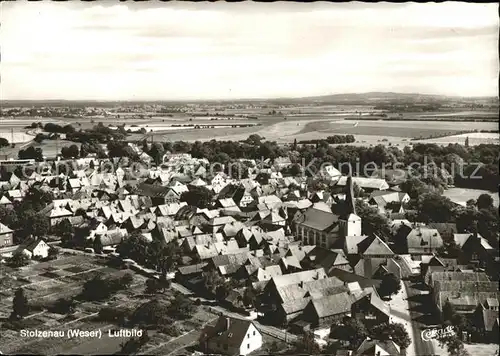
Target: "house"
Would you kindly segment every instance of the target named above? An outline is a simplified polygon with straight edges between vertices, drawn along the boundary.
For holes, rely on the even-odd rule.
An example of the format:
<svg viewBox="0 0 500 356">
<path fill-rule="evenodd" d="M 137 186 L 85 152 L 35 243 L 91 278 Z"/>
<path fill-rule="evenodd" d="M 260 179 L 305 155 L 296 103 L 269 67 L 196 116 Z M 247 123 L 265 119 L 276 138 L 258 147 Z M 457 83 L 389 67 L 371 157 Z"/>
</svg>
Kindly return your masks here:
<svg viewBox="0 0 500 356">
<path fill-rule="evenodd" d="M 385 179 L 375 178 L 356 177 L 352 177 L 352 180 L 355 184 L 366 192 L 372 192 L 376 190 L 385 190 L 389 189 L 389 186 Z M 338 186 L 343 187 L 347 185 L 347 176 L 343 176 L 339 178 L 336 184 Z"/>
<path fill-rule="evenodd" d="M 289 157 L 278 157 L 274 159 L 273 165 L 276 170 L 279 171 L 292 165 L 292 163 Z"/>
<path fill-rule="evenodd" d="M 0 221 L 0 248 L 4 247 L 11 246 L 14 244 L 13 237 L 13 230 L 12 230 L 8 227 L 2 223 Z"/>
<path fill-rule="evenodd" d="M 477 328 L 479 338 L 478 342 L 494 343 L 498 344 L 499 338 L 499 322 L 498 299 L 488 298 L 489 301 L 495 305 L 496 305 L 496 309 L 490 309 L 487 301 L 483 304 L 480 303 L 476 308 L 474 312 L 471 317 L 471 322 L 474 327 Z"/>
<path fill-rule="evenodd" d="M 458 258 L 459 261 L 464 264 L 472 263 L 479 267 L 487 269 L 493 275 L 498 273 L 498 249 L 493 248 L 488 242 L 488 241 L 476 232 L 475 234 L 454 234 L 453 238 L 455 242 L 460 249 L 460 254 Z"/>
<path fill-rule="evenodd" d="M 260 349 L 263 343 L 261 333 L 251 321 L 221 316 L 220 316 L 215 326 L 206 326 L 201 332 L 199 343 L 202 350 L 206 353 L 210 353 L 226 355 L 246 355 Z"/>
<path fill-rule="evenodd" d="M 350 256 L 376 257 L 379 258 L 392 258 L 395 254 L 390 248 L 382 239 L 375 235 L 371 237 L 360 235 L 362 236 L 347 236 L 345 239 L 345 244 L 344 249 L 347 255 Z"/>
<path fill-rule="evenodd" d="M 389 185 L 393 187 L 401 184 L 405 182 L 409 176 L 409 172 L 404 170 L 398 169 L 389 169 L 381 168 L 376 170 L 372 172 L 371 177 L 374 178 L 378 178 L 386 180 Z"/>
<path fill-rule="evenodd" d="M 43 239 L 33 238 L 29 238 L 19 246 L 15 252 L 15 254 L 21 253 L 24 254 L 30 258 L 36 257 L 37 258 L 44 258 L 48 257 L 48 254 L 50 247 Z"/>
<path fill-rule="evenodd" d="M 50 221 L 50 225 L 53 226 L 57 225 L 58 223 L 66 218 L 73 216 L 72 212 L 63 207 L 55 207 L 49 211 L 46 215 L 49 219 Z"/>
<path fill-rule="evenodd" d="M 367 325 L 377 325 L 383 323 L 388 323 L 391 315 L 391 311 L 390 306 L 383 301 L 379 296 L 374 288 L 370 293 L 360 298 L 352 304 L 351 313 L 354 318 L 361 320 Z"/>
<path fill-rule="evenodd" d="M 337 181 L 340 177 L 341 179 L 342 175 L 341 172 L 331 165 L 326 165 L 321 168 L 321 169 L 318 174 L 321 178 L 332 181 Z"/>
<path fill-rule="evenodd" d="M 409 194 L 401 192 L 383 191 L 380 190 L 372 192 L 369 199 L 368 204 L 376 206 L 380 213 L 385 213 L 387 209 L 393 212 L 404 212 L 403 205 L 407 204 L 410 200 Z"/>
<path fill-rule="evenodd" d="M 336 294 L 328 295 L 324 297 L 310 300 L 304 309 L 302 319 L 310 323 L 312 327 L 330 326 L 334 322 L 340 320 L 351 313 L 351 307 L 354 300 L 353 296 L 347 292 L 342 292 Z"/>
<path fill-rule="evenodd" d="M 409 233 L 406 237 L 406 241 L 408 248 L 408 253 L 412 255 L 425 255 L 430 254 L 437 253 L 438 249 L 443 246 L 443 241 L 437 229 L 433 229 L 425 227 L 415 226 Z"/>
<path fill-rule="evenodd" d="M 305 251 L 305 256 L 301 260 L 301 264 L 305 269 L 314 268 L 324 268 L 328 276 L 331 276 L 330 272 L 335 268 L 345 269 L 347 271 L 352 271 L 352 268 L 349 263 L 343 251 L 339 249 L 327 249 L 317 246 L 289 246 L 290 249 L 294 248 L 298 248 Z M 312 248 L 313 249 L 306 249 L 307 248 Z"/>
<path fill-rule="evenodd" d="M 441 312 L 444 306 L 448 301 L 458 313 L 472 314 L 479 303 L 485 303 L 490 299 L 494 299 L 498 300 L 500 297 L 500 293 L 498 290 L 498 282 L 492 282 L 484 278 L 485 273 L 461 272 L 437 272 L 432 275 L 439 274 L 446 279 L 435 280 L 432 285 L 432 294 L 433 300 L 437 308 Z M 457 277 L 457 280 L 450 279 L 452 276 Z"/>
<path fill-rule="evenodd" d="M 354 351 L 353 356 L 401 356 L 401 351 L 400 346 L 391 340 L 387 340 L 383 341 L 379 340 L 374 340 L 367 337 L 358 348 L 358 349 Z"/>
<path fill-rule="evenodd" d="M 3 195 L 0 199 L 0 205 L 4 206 L 5 207 L 12 207 L 13 205 L 12 201 L 5 195 Z"/>
</svg>

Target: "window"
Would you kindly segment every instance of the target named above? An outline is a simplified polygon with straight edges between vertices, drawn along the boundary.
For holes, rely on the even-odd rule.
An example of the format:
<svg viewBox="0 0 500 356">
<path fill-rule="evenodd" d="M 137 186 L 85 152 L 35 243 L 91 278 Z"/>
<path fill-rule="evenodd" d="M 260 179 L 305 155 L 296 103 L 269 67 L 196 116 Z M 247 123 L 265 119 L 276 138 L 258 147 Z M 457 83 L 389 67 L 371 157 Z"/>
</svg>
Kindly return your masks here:
<svg viewBox="0 0 500 356">
<path fill-rule="evenodd" d="M 247 338 L 250 338 L 250 334 L 249 335 L 248 333 Z"/>
<path fill-rule="evenodd" d="M 227 350 L 228 348 L 228 344 L 224 344 L 224 350 Z"/>
<path fill-rule="evenodd" d="M 250 349 L 250 344 L 247 344 L 247 349 Z"/>
<path fill-rule="evenodd" d="M 254 330 L 253 333 L 254 337 L 256 334 L 256 332 Z"/>
</svg>

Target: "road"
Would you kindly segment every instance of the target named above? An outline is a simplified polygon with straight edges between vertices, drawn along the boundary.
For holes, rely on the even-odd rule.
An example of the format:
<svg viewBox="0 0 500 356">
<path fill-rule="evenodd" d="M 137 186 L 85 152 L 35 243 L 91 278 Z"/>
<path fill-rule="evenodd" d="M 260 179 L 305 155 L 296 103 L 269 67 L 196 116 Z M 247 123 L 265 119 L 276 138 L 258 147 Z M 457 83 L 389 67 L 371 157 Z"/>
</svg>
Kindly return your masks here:
<svg viewBox="0 0 500 356">
<path fill-rule="evenodd" d="M 409 311 L 414 339 L 415 354 L 418 356 L 437 355 L 434 345 L 431 341 L 424 341 L 421 336 L 422 331 L 427 325 L 439 323 L 431 311 L 433 303 L 429 292 L 424 289 L 422 283 L 416 283 L 408 281 L 404 281 L 404 285 L 408 298 Z"/>
</svg>

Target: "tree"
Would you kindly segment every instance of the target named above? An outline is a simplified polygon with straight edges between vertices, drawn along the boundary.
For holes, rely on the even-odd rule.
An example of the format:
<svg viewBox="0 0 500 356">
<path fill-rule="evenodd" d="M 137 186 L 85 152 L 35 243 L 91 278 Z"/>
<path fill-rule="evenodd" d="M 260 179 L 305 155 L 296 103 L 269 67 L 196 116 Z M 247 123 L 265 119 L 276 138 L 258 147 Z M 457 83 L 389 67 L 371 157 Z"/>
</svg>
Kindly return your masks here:
<svg viewBox="0 0 500 356">
<path fill-rule="evenodd" d="M 215 290 L 215 295 L 217 300 L 222 301 L 229 295 L 230 289 L 228 284 L 227 283 L 223 283 L 219 285 L 218 285 Z"/>
<path fill-rule="evenodd" d="M 146 285 L 145 293 L 148 294 L 154 294 L 161 290 L 161 284 L 160 284 L 158 279 L 154 278 L 148 278 L 145 283 Z"/>
<path fill-rule="evenodd" d="M 87 212 L 82 208 L 78 208 L 75 212 L 75 216 L 81 216 L 85 218 L 86 216 L 87 218 Z"/>
<path fill-rule="evenodd" d="M 161 163 L 162 163 L 163 157 L 165 153 L 165 150 L 162 144 L 155 142 L 157 143 L 153 143 L 153 144 L 150 151 L 148 153 L 154 160 L 157 165 Z"/>
<path fill-rule="evenodd" d="M 264 138 L 257 134 L 251 134 L 245 141 L 245 142 L 251 145 L 260 145 L 261 142 Z"/>
<path fill-rule="evenodd" d="M 437 253 L 441 256 L 448 258 L 458 258 L 461 252 L 461 250 L 454 240 L 450 240 L 448 241 L 444 241 L 443 246 L 438 248 Z"/>
<path fill-rule="evenodd" d="M 370 331 L 371 336 L 375 339 L 381 340 L 383 341 L 391 339 L 402 348 L 405 349 L 411 344 L 411 340 L 408 333 L 403 324 L 397 323 L 385 323 L 374 326 Z"/>
<path fill-rule="evenodd" d="M 360 321 L 354 318 L 348 317 L 343 318 L 343 324 L 336 323 L 332 324 L 331 328 L 330 337 L 343 340 L 348 340 L 352 348 L 357 348 L 365 340 L 368 335 L 365 325 Z"/>
<path fill-rule="evenodd" d="M 209 292 L 215 294 L 215 293 L 217 286 L 221 285 L 225 283 L 224 279 L 216 272 L 218 271 L 211 270 L 213 271 L 203 272 L 202 275 L 204 288 Z"/>
<path fill-rule="evenodd" d="M 180 319 L 186 319 L 192 316 L 192 314 L 196 311 L 196 307 L 195 307 L 190 299 L 183 295 L 179 293 L 175 297 L 168 308 L 168 314 Z"/>
<path fill-rule="evenodd" d="M 482 194 L 478 197 L 477 202 L 477 206 L 478 210 L 485 209 L 489 209 L 493 207 L 493 198 L 488 194 Z"/>
<path fill-rule="evenodd" d="M 119 280 L 119 285 L 121 289 L 128 289 L 131 285 L 134 279 L 131 273 L 125 273 Z"/>
<path fill-rule="evenodd" d="M 74 145 L 62 147 L 61 150 L 61 155 L 65 158 L 76 158 L 80 156 L 80 154 L 79 149 L 77 145 L 73 144 Z"/>
<path fill-rule="evenodd" d="M 34 159 L 39 162 L 43 161 L 43 152 L 41 148 L 36 148 L 32 146 L 31 146 L 27 148 L 19 151 L 18 156 L 19 159 Z"/>
<path fill-rule="evenodd" d="M 73 313 L 75 309 L 76 305 L 76 302 L 71 298 L 60 298 L 48 309 L 52 312 L 60 314 L 64 314 Z"/>
<path fill-rule="evenodd" d="M 10 208 L 6 208 L 5 206 L 0 206 L 0 220 L 3 224 L 12 229 L 17 227 L 19 223 L 19 220 L 17 214 L 15 210 Z"/>
<path fill-rule="evenodd" d="M 428 186 L 419 179 L 415 177 L 413 177 L 401 183 L 401 187 L 402 191 L 406 192 L 411 197 L 409 198 L 415 199 L 424 194 L 429 192 L 430 190 Z"/>
<path fill-rule="evenodd" d="M 6 139 L 2 137 L 0 137 L 0 148 L 7 147 L 10 145 L 9 141 Z"/>
<path fill-rule="evenodd" d="M 249 286 L 245 288 L 243 295 L 243 302 L 245 306 L 254 306 L 256 298 L 256 296 L 255 291 L 254 291 L 252 286 Z"/>
<path fill-rule="evenodd" d="M 8 265 L 12 267 L 17 268 L 25 266 L 29 264 L 29 259 L 25 254 L 21 252 L 22 253 L 15 253 L 8 261 Z"/>
<path fill-rule="evenodd" d="M 448 198 L 441 195 L 437 193 L 426 193 L 419 197 L 416 201 L 416 209 L 418 213 L 418 219 L 423 222 L 449 222 L 454 221 L 455 217 L 455 204 Z"/>
<path fill-rule="evenodd" d="M 72 224 L 70 223 L 69 219 L 62 219 L 55 227 L 55 232 L 58 236 L 62 238 L 64 237 L 66 238 L 74 233 L 74 229 Z"/>
<path fill-rule="evenodd" d="M 446 346 L 448 354 L 451 356 L 469 356 L 469 354 L 465 348 L 462 341 L 455 335 L 453 336 L 448 336 L 439 340 L 440 346 L 442 347 Z"/>
<path fill-rule="evenodd" d="M 52 260 L 57 258 L 57 257 L 59 254 L 59 249 L 55 247 L 51 246 L 50 245 L 48 252 L 48 258 Z"/>
<path fill-rule="evenodd" d="M 390 296 L 398 293 L 401 288 L 401 284 L 399 279 L 395 275 L 391 273 L 386 273 L 382 278 L 380 286 L 378 290 L 379 294 L 382 296 Z"/>
<path fill-rule="evenodd" d="M 193 186 L 195 187 L 190 187 L 189 191 L 182 193 L 181 198 L 180 196 L 180 201 L 186 202 L 188 205 L 193 206 L 200 208 L 207 208 L 211 206 L 213 197 L 213 192 L 202 186 Z"/>
<path fill-rule="evenodd" d="M 453 317 L 456 313 L 455 310 L 449 301 L 448 302 L 447 300 L 443 306 L 442 315 L 444 321 L 451 321 Z"/>
<path fill-rule="evenodd" d="M 362 229 L 363 233 L 369 236 L 375 235 L 381 238 L 386 241 L 391 235 L 391 231 L 388 219 L 384 216 L 380 214 L 376 208 L 371 207 L 367 204 L 360 200 L 356 200 L 356 213 L 362 220 Z"/>
<path fill-rule="evenodd" d="M 310 355 L 318 354 L 320 353 L 320 349 L 318 344 L 316 343 L 314 335 L 311 331 L 307 331 L 303 333 L 303 335 L 298 340 L 295 345 L 296 349 L 296 351 L 300 353 L 302 352 L 306 352 Z"/>
<path fill-rule="evenodd" d="M 103 245 L 101 241 L 101 237 L 100 236 L 96 236 L 93 241 L 93 248 L 95 253 L 97 254 L 101 254 L 103 250 Z"/>
<path fill-rule="evenodd" d="M 29 307 L 28 300 L 24 292 L 24 289 L 20 288 L 16 290 L 13 300 L 13 311 L 11 315 L 11 317 L 16 318 L 22 318 L 28 315 L 29 311 Z"/>
</svg>

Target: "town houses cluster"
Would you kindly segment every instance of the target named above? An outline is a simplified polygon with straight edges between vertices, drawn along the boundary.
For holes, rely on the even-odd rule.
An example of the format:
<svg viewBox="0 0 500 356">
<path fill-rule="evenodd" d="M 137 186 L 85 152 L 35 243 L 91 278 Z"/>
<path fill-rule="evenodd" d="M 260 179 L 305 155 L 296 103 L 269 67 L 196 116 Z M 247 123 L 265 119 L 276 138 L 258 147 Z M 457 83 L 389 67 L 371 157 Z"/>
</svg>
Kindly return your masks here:
<svg viewBox="0 0 500 356">
<path fill-rule="evenodd" d="M 212 172 L 208 159 L 190 157 L 190 153 L 167 153 L 158 166 L 145 152 L 139 157 L 151 167 L 140 172 L 133 172 L 127 159 L 89 157 L 74 159 L 66 173 L 55 168 L 64 161 L 49 162 L 43 170 L 23 169 L 25 176 L 12 164 L 3 166 L 0 184 L 0 205 L 5 212 L 36 194 L 50 193 L 50 200 L 35 214 L 46 220 L 48 227 L 43 235 L 32 228 L 29 234 L 23 234 L 22 227 L 9 226 L 6 220 L 0 221 L 0 245 L 5 260 L 19 254 L 34 260 L 47 258 L 52 245 L 110 257 L 135 259 L 122 248 L 130 238 L 143 244 L 175 245 L 177 257 L 169 267 L 169 277 L 200 298 L 214 296 L 220 305 L 241 317 L 221 316 L 215 326 L 207 326 L 201 333 L 199 344 L 204 353 L 248 354 L 264 347 L 262 323 L 299 336 L 306 331 L 330 330 L 332 325 L 355 319 L 370 329 L 396 321 L 389 298 L 400 289 L 386 291 L 391 277 L 399 284 L 404 280 L 421 280 L 430 293 L 434 308 L 444 318 L 448 308 L 468 318 L 477 331 L 477 341 L 486 342 L 497 340 L 499 323 L 498 263 L 498 246 L 493 246 L 477 232 L 458 231 L 455 223 L 417 221 L 408 217 L 409 195 L 401 189 L 400 183 L 385 176 L 362 177 L 342 175 L 333 165 L 326 167 L 314 177 L 292 176 L 281 172 L 292 164 L 287 156 L 258 163 L 245 159 L 246 178 L 239 179 L 220 171 Z M 391 339 L 376 339 L 367 336 L 361 343 L 342 345 L 354 355 L 403 355 L 404 346 Z M 388 225 L 388 236 L 382 236 L 372 231 L 373 215 L 383 217 Z M 453 241 L 457 253 L 448 257 L 446 250 L 448 241 Z M 242 315 L 258 314 L 259 325 Z M 315 340 L 320 346 L 329 335 Z M 116 168 L 112 170 L 101 168 L 110 163 Z M 141 266 L 139 257 L 134 263 Z"/>
</svg>

